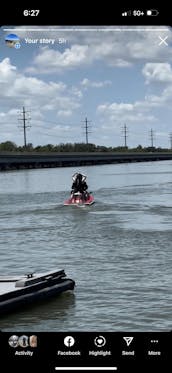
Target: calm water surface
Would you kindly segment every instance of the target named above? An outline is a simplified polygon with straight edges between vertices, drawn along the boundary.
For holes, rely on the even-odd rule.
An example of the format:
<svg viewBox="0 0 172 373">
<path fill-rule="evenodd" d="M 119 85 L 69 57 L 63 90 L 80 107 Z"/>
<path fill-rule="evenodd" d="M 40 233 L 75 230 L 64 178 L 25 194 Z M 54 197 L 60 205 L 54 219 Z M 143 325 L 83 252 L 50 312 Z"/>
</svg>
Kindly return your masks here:
<svg viewBox="0 0 172 373">
<path fill-rule="evenodd" d="M 47 271 L 57 269 L 65 269 L 67 275 L 76 281 L 75 292 L 66 293 L 41 305 L 33 306 L 10 315 L 0 317 L 0 328 L 5 331 L 73 331 L 167 331 L 172 329 L 172 202 L 172 161 L 124 164 L 83 167 L 79 171 L 86 173 L 90 191 L 94 194 L 96 204 L 82 208 L 63 206 L 63 202 L 69 196 L 72 174 L 77 170 L 73 168 L 60 168 L 3 172 L 0 173 L 0 274 L 21 274 L 33 271 Z"/>
</svg>

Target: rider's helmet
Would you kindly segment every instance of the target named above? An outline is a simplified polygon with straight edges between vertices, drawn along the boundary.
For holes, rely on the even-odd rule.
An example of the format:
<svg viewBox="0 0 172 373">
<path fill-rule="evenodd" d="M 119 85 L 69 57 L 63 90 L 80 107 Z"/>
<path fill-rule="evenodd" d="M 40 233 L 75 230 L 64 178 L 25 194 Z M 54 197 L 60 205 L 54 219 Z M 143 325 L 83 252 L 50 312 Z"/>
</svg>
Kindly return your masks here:
<svg viewBox="0 0 172 373">
<path fill-rule="evenodd" d="M 74 181 L 79 180 L 81 182 L 82 181 L 83 183 L 86 179 L 86 175 L 79 173 L 81 172 L 76 172 L 72 177 L 73 182 L 76 182 Z"/>
</svg>

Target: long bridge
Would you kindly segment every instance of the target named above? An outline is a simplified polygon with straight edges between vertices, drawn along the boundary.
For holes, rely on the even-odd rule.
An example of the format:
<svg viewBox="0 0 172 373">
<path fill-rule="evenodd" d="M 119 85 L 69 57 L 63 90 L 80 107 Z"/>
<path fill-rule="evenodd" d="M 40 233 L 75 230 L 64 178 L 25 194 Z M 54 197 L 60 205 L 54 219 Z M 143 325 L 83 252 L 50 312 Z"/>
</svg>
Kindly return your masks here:
<svg viewBox="0 0 172 373">
<path fill-rule="evenodd" d="M 33 152 L 0 152 L 0 171 L 38 168 L 63 167 L 75 166 L 96 165 L 108 164 L 119 163 L 142 162 L 155 161 L 172 160 L 172 151 L 167 152 L 122 152 L 82 152 L 63 152 L 59 153 Z"/>
</svg>

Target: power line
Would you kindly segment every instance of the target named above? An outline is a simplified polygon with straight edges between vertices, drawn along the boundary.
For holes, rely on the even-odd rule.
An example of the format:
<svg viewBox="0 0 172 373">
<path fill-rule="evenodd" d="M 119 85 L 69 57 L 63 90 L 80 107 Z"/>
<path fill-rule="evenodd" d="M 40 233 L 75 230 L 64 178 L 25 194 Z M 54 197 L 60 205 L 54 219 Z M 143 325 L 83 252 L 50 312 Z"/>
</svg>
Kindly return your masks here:
<svg viewBox="0 0 172 373">
<path fill-rule="evenodd" d="M 22 112 L 19 114 L 22 114 L 22 118 L 19 118 L 19 120 L 23 121 L 23 125 L 21 126 L 19 126 L 23 128 L 24 138 L 24 147 L 28 146 L 27 145 L 26 136 L 26 129 L 31 127 L 30 125 L 26 125 L 27 120 L 31 119 L 25 116 L 27 115 L 25 114 L 29 113 L 25 111 L 25 107 L 23 107 Z"/>
<path fill-rule="evenodd" d="M 35 121 L 38 121 L 44 123 L 50 123 L 58 125 L 62 125 L 73 126 L 77 124 L 75 123 L 66 123 L 62 122 L 64 123 L 55 121 L 50 121 L 46 119 L 35 119 Z"/>
</svg>

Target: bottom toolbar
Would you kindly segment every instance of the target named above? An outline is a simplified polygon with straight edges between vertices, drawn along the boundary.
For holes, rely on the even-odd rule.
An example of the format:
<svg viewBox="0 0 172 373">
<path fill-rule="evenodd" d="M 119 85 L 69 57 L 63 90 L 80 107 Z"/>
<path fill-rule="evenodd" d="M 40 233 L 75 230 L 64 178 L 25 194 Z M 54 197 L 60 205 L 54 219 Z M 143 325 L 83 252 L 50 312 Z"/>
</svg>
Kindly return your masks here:
<svg viewBox="0 0 172 373">
<path fill-rule="evenodd" d="M 38 365 L 44 367 L 47 373 L 57 372 L 84 371 L 109 372 L 110 371 L 125 372 L 135 367 L 144 368 L 157 369 L 161 367 L 167 372 L 170 364 L 170 354 L 172 342 L 172 332 L 131 333 L 107 332 L 71 332 L 64 333 L 50 332 L 45 333 L 15 332 L 0 332 L 1 360 L 1 364 L 5 364 L 7 372 L 10 367 L 14 369 L 27 368 L 31 369 Z"/>
</svg>

